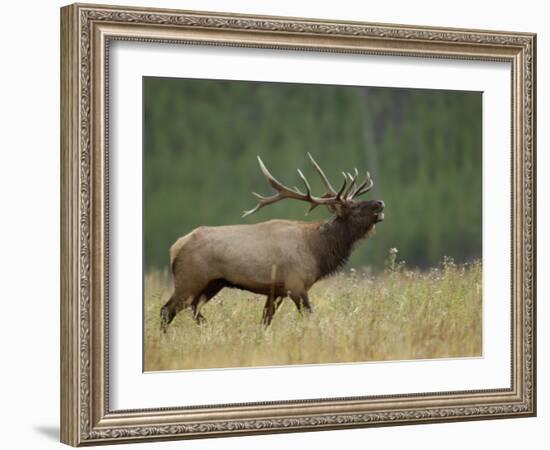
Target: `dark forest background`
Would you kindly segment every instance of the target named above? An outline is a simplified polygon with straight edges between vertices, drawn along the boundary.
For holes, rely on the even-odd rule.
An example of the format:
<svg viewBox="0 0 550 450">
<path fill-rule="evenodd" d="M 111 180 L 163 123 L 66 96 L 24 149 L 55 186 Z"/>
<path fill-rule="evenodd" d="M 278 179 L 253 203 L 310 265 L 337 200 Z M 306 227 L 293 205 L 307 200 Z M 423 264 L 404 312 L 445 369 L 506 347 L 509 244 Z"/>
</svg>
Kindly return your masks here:
<svg viewBox="0 0 550 450">
<path fill-rule="evenodd" d="M 398 259 L 422 268 L 438 264 L 446 256 L 461 262 L 481 257 L 482 177 L 482 93 L 451 91 L 210 80 L 147 78 L 143 79 L 144 122 L 143 191 L 144 270 L 168 268 L 169 248 L 176 239 L 200 225 L 219 225 L 257 222 L 274 218 L 317 220 L 329 217 L 328 211 L 319 207 L 306 217 L 307 204 L 286 199 L 244 219 L 241 213 L 257 204 L 250 191 L 268 194 L 273 192 L 259 170 L 256 155 L 260 156 L 273 175 L 286 185 L 303 187 L 295 169 L 302 169 L 318 195 L 324 193 L 320 180 L 310 165 L 306 153 L 310 151 L 335 185 L 342 181 L 341 173 L 357 167 L 362 174 L 368 169 L 375 183 L 374 189 L 363 198 L 381 198 L 386 202 L 385 221 L 378 225 L 375 236 L 355 251 L 348 265 L 382 268 L 390 247 L 399 249 Z"/>
</svg>

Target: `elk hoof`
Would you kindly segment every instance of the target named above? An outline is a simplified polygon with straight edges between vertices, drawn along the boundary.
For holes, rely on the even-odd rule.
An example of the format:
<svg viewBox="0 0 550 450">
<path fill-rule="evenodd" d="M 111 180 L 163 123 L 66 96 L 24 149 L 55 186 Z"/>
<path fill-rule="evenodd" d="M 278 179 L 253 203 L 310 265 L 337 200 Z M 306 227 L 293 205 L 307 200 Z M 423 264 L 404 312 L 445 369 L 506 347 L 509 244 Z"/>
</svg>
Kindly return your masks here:
<svg viewBox="0 0 550 450">
<path fill-rule="evenodd" d="M 197 325 L 201 326 L 206 325 L 206 319 L 203 315 L 199 313 L 198 315 L 194 315 L 194 321 L 195 321 Z"/>
</svg>

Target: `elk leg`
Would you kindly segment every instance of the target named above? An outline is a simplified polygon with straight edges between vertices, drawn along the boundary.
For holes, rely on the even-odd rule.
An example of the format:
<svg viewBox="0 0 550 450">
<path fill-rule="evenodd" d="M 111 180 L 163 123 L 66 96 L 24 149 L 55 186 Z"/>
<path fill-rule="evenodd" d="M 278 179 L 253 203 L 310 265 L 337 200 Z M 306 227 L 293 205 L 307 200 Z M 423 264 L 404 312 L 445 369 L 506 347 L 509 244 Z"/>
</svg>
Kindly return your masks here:
<svg viewBox="0 0 550 450">
<path fill-rule="evenodd" d="M 223 289 L 224 285 L 220 280 L 216 280 L 209 283 L 199 296 L 195 297 L 192 304 L 192 310 L 193 318 L 197 324 L 201 325 L 205 323 L 206 321 L 205 317 L 201 313 L 200 311 L 203 306 Z"/>
<path fill-rule="evenodd" d="M 266 303 L 264 307 L 262 321 L 263 325 L 267 328 L 270 324 L 272 320 L 275 310 L 275 300 L 273 296 L 269 295 L 267 298 Z"/>
<path fill-rule="evenodd" d="M 276 312 L 284 300 L 284 296 L 278 296 L 274 297 L 268 296 L 266 302 L 264 306 L 262 317 L 262 322 L 266 327 L 269 326 Z"/>
<path fill-rule="evenodd" d="M 210 299 L 202 293 L 197 297 L 195 298 L 191 306 L 192 310 L 192 315 L 194 320 L 198 325 L 202 325 L 206 323 L 206 319 L 200 311 L 202 306 Z"/>
<path fill-rule="evenodd" d="M 274 297 L 268 296 L 266 302 L 264 306 L 262 317 L 262 322 L 266 327 L 270 325 L 274 315 L 277 310 L 282 303 L 283 297 Z"/>
<path fill-rule="evenodd" d="M 290 296 L 292 300 L 295 304 L 299 312 L 301 313 L 305 310 L 306 312 L 311 313 L 312 309 L 307 292 L 303 292 L 299 294 L 294 294 L 293 292 Z"/>
<path fill-rule="evenodd" d="M 190 302 L 193 298 L 193 295 L 181 290 L 175 290 L 167 303 L 161 308 L 160 313 L 160 327 L 162 332 L 166 333 L 168 325 L 172 322 L 175 317 L 182 309 L 191 307 Z"/>
<path fill-rule="evenodd" d="M 167 328 L 181 308 L 179 308 L 179 303 L 178 298 L 174 293 L 167 303 L 161 308 L 160 313 L 160 325 L 162 333 L 166 333 Z"/>
<path fill-rule="evenodd" d="M 201 314 L 200 309 L 205 302 L 206 304 L 206 300 L 202 300 L 205 298 L 201 296 L 198 302 L 194 302 L 192 306 L 192 312 L 193 318 L 198 325 L 202 325 L 202 324 L 206 323 L 206 318 Z"/>
<path fill-rule="evenodd" d="M 312 308 L 310 303 L 308 294 L 309 293 L 305 292 L 301 294 L 301 299 L 303 306 L 308 314 L 312 312 Z"/>
</svg>

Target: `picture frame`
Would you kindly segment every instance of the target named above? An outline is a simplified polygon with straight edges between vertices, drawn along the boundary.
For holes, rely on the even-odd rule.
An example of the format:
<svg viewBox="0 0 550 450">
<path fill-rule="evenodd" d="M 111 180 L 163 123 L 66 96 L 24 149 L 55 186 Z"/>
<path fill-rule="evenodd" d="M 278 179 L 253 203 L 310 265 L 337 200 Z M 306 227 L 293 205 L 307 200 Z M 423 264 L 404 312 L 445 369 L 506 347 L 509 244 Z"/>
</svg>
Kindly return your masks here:
<svg viewBox="0 0 550 450">
<path fill-rule="evenodd" d="M 525 33 L 380 24 L 126 7 L 75 4 L 61 8 L 61 441 L 72 446 L 288 432 L 535 416 L 536 410 L 536 34 Z M 264 49 L 274 52 L 282 50 L 416 58 L 421 61 L 430 59 L 507 62 L 511 68 L 511 130 L 510 217 L 511 273 L 509 387 L 475 390 L 409 392 L 402 394 L 280 400 L 208 405 L 183 405 L 165 407 L 115 410 L 110 406 L 109 287 L 113 280 L 109 265 L 111 255 L 109 186 L 112 181 L 109 163 L 109 98 L 111 94 L 109 81 L 110 45 L 117 41 L 147 42 Z"/>
</svg>

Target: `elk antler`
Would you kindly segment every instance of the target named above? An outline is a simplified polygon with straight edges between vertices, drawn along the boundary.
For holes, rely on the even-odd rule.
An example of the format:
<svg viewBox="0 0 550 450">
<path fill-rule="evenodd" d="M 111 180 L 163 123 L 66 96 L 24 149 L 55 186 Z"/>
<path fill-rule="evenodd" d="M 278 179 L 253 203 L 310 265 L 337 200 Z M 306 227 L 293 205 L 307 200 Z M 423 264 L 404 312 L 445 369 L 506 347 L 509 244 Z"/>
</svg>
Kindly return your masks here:
<svg viewBox="0 0 550 450">
<path fill-rule="evenodd" d="M 346 200 L 350 201 L 359 196 L 371 190 L 374 185 L 374 183 L 371 178 L 369 172 L 366 172 L 366 177 L 364 181 L 357 187 L 355 181 L 357 177 L 357 171 L 353 181 L 353 188 L 350 187 L 349 191 L 346 194 Z"/>
<path fill-rule="evenodd" d="M 354 198 L 367 192 L 372 188 L 374 183 L 370 177 L 369 171 L 366 173 L 366 177 L 363 183 L 358 188 L 356 185 L 356 181 L 359 174 L 357 168 L 353 169 L 355 173 L 353 177 L 348 173 L 342 173 L 344 178 L 344 183 L 338 193 L 334 190 L 327 177 L 319 165 L 309 152 L 307 154 L 313 166 L 320 176 L 327 190 L 327 192 L 320 198 L 329 198 L 335 196 L 341 199 L 341 202 L 345 204 L 351 202 Z M 319 205 L 317 204 L 312 204 L 308 212 L 309 213 Z M 348 187 L 347 183 L 348 181 L 348 177 L 351 182 Z"/>
<path fill-rule="evenodd" d="M 255 192 L 252 193 L 258 200 L 258 204 L 252 209 L 244 212 L 243 217 L 245 217 L 256 212 L 265 206 L 275 203 L 283 199 L 288 198 L 305 201 L 311 204 L 308 213 L 316 207 L 320 205 L 326 206 L 334 212 L 338 205 L 345 205 L 350 203 L 354 197 L 362 194 L 371 189 L 373 184 L 368 173 L 365 181 L 357 188 L 356 181 L 358 174 L 357 168 L 354 176 L 343 173 L 344 178 L 344 182 L 338 192 L 334 190 L 328 179 L 320 167 L 310 154 L 308 153 L 311 162 L 321 177 L 321 178 L 328 191 L 321 197 L 312 196 L 310 184 L 302 172 L 298 168 L 298 173 L 304 184 L 306 192 L 305 193 L 296 187 L 293 189 L 284 185 L 274 178 L 268 170 L 259 156 L 257 158 L 262 172 L 270 184 L 278 192 L 271 196 L 265 197 Z"/>
</svg>

